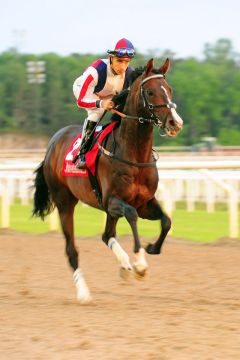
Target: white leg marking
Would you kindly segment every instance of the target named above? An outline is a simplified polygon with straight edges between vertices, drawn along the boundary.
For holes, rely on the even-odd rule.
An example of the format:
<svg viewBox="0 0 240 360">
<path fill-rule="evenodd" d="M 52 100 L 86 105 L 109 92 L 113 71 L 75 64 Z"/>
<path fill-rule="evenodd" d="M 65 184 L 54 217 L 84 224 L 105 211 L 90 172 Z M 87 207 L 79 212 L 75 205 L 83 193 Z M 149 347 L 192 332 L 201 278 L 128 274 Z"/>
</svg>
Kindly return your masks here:
<svg viewBox="0 0 240 360">
<path fill-rule="evenodd" d="M 113 252 L 116 256 L 121 265 L 121 267 L 127 270 L 132 270 L 132 267 L 130 263 L 128 254 L 126 253 L 120 245 L 115 238 L 111 237 L 108 242 L 108 246 Z"/>
<path fill-rule="evenodd" d="M 135 254 L 136 257 L 136 261 L 134 262 L 133 267 L 137 276 L 137 278 L 141 278 L 145 276 L 148 266 L 147 262 L 145 258 L 145 252 L 144 248 L 140 248 L 139 252 Z"/>
<path fill-rule="evenodd" d="M 89 289 L 88 288 L 86 283 L 82 272 L 80 268 L 77 268 L 73 274 L 73 277 L 74 281 L 77 291 L 77 298 L 80 303 L 85 304 L 83 303 L 88 303 L 92 300 Z"/>
</svg>

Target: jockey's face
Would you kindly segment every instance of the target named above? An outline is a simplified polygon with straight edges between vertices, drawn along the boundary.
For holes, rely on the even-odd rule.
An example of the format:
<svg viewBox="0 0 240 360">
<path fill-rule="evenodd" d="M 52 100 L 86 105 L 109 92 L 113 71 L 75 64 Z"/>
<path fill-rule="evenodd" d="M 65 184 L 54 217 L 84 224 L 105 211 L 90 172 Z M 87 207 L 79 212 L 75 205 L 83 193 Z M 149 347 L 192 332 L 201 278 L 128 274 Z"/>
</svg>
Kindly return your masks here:
<svg viewBox="0 0 240 360">
<path fill-rule="evenodd" d="M 113 56 L 110 58 L 111 64 L 111 68 L 113 72 L 117 75 L 120 75 L 124 73 L 127 69 L 131 60 L 130 58 L 126 57 L 119 57 Z"/>
</svg>

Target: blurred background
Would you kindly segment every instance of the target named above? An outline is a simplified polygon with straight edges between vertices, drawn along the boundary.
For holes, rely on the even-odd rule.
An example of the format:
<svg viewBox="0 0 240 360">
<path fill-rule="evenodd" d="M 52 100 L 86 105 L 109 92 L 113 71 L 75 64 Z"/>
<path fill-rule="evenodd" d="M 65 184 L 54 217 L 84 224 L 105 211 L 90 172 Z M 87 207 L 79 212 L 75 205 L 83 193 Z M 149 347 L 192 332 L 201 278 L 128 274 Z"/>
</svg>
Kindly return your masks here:
<svg viewBox="0 0 240 360">
<path fill-rule="evenodd" d="M 174 90 L 174 100 L 184 121 L 184 130 L 175 138 L 161 137 L 157 130 L 154 135 L 154 146 L 158 153 L 159 185 L 156 196 L 173 219 L 172 236 L 189 240 L 205 242 L 228 238 L 239 238 L 240 156 L 240 42 L 237 16 L 240 10 L 240 6 L 237 1 L 203 1 L 199 4 L 194 4 L 189 1 L 173 1 L 168 4 L 162 1 L 129 1 L 127 6 L 106 1 L 103 9 L 93 0 L 90 8 L 74 0 L 64 1 L 11 1 L 8 5 L 1 1 L 0 40 L 0 194 L 1 198 L 0 227 L 27 232 L 37 232 L 60 231 L 57 217 L 55 213 L 45 222 L 31 218 L 33 171 L 43 159 L 48 140 L 59 129 L 70 124 L 82 124 L 86 111 L 78 109 L 71 89 L 74 81 L 96 58 L 105 58 L 107 49 L 112 48 L 115 40 L 124 37 L 130 39 L 136 47 L 137 54 L 132 63 L 133 67 L 144 66 L 149 58 L 154 57 L 155 67 L 160 67 L 167 56 L 171 59 L 171 68 L 166 78 Z M 79 204 L 76 214 L 76 235 L 90 235 L 102 233 L 105 219 L 101 212 Z M 145 237 L 153 237 L 158 231 L 159 223 L 140 221 L 140 233 Z M 119 226 L 119 234 L 130 234 L 129 226 L 123 220 Z"/>
</svg>

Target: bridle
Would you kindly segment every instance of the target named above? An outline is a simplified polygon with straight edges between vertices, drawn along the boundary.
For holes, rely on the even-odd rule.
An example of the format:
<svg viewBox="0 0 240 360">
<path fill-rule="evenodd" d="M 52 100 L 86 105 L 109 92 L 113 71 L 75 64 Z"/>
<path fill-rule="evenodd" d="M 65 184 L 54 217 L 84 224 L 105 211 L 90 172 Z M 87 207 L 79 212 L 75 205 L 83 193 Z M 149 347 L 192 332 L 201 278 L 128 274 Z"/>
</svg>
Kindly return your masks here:
<svg viewBox="0 0 240 360">
<path fill-rule="evenodd" d="M 171 101 L 168 95 L 166 88 L 162 85 L 160 87 L 163 92 L 166 99 L 166 103 L 162 104 L 159 104 L 155 105 L 151 103 L 149 103 L 147 99 L 145 90 L 143 86 L 146 82 L 152 79 L 159 78 L 165 78 L 165 76 L 161 74 L 156 74 L 158 75 L 154 75 L 147 77 L 141 81 L 140 86 L 140 94 L 143 100 L 143 105 L 145 109 L 146 107 L 150 114 L 150 121 L 151 119 L 153 125 L 159 127 L 165 127 L 168 114 L 165 117 L 163 122 L 156 114 L 155 115 L 154 109 L 159 108 L 168 108 L 169 110 L 178 108 L 177 107 L 177 105 Z M 144 117 L 142 122 L 145 122 L 146 118 L 145 120 Z"/>
<path fill-rule="evenodd" d="M 143 103 L 143 107 L 148 111 L 149 111 L 150 117 L 146 118 L 146 117 L 133 116 L 121 113 L 115 109 L 111 110 L 115 113 L 119 115 L 124 118 L 127 118 L 137 120 L 141 123 L 149 123 L 159 128 L 165 128 L 166 123 L 168 115 L 167 113 L 165 117 L 163 121 L 155 114 L 154 109 L 157 108 L 168 108 L 169 110 L 178 108 L 177 107 L 177 105 L 171 101 L 168 95 L 166 88 L 162 85 L 160 87 L 163 92 L 166 99 L 166 103 L 162 104 L 159 104 L 155 105 L 149 102 L 146 96 L 146 90 L 145 90 L 143 85 L 148 81 L 152 79 L 159 78 L 164 78 L 166 77 L 162 74 L 155 74 L 157 75 L 152 75 L 143 79 L 140 83 L 140 95 L 142 99 Z"/>
</svg>

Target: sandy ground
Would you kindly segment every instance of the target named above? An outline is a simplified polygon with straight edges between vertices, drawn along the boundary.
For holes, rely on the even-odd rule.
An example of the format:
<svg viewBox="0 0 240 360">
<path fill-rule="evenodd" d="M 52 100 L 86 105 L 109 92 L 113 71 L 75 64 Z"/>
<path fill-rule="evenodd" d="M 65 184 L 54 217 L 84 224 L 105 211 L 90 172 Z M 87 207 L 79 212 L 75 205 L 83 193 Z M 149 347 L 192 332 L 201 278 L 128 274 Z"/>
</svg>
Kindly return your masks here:
<svg viewBox="0 0 240 360">
<path fill-rule="evenodd" d="M 7 231 L 1 231 L 0 236 L 0 360 L 6 360 L 36 360 L 76 360 L 101 359 L 118 360 L 128 359 L 153 360 L 182 360 L 195 359 L 199 360 L 240 359 L 240 243 L 222 242 L 214 246 L 191 244 L 169 238 L 160 256 L 146 256 L 149 263 L 149 272 L 144 281 L 138 281 L 133 277 L 127 284 L 119 278 L 119 271 L 117 262 L 110 250 L 101 242 L 100 237 L 93 238 L 77 239 L 77 246 L 80 251 L 81 265 L 93 297 L 93 302 L 88 305 L 79 305 L 75 299 L 75 289 L 72 279 L 72 275 L 64 253 L 64 242 L 61 235 L 53 234 L 33 236 Z M 123 238 L 120 242 L 127 251 L 132 255 L 132 242 L 130 238 Z"/>
</svg>

